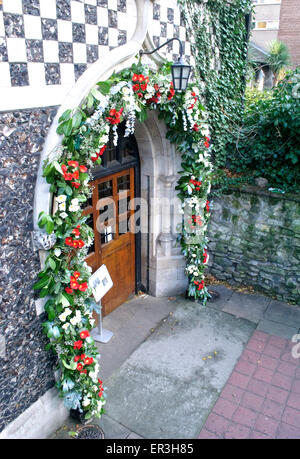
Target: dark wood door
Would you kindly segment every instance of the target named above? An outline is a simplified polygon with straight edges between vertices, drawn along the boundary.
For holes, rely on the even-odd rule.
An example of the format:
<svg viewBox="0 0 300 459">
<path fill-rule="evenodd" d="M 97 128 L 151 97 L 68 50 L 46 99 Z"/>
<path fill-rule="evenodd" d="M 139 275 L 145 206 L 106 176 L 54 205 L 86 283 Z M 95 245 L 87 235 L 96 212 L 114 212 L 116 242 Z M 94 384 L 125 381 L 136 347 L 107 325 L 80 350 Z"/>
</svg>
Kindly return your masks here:
<svg viewBox="0 0 300 459">
<path fill-rule="evenodd" d="M 86 261 L 91 266 L 94 273 L 102 264 L 106 265 L 111 276 L 114 284 L 112 288 L 104 297 L 102 301 L 103 315 L 107 315 L 123 303 L 135 290 L 135 245 L 134 222 L 133 214 L 134 212 L 134 205 L 129 206 L 129 202 L 134 200 L 134 169 L 133 167 L 96 179 L 89 184 L 93 189 L 93 194 L 88 207 L 84 210 L 84 214 L 89 216 L 87 222 L 94 230 L 95 237 L 93 246 L 91 246 Z"/>
</svg>

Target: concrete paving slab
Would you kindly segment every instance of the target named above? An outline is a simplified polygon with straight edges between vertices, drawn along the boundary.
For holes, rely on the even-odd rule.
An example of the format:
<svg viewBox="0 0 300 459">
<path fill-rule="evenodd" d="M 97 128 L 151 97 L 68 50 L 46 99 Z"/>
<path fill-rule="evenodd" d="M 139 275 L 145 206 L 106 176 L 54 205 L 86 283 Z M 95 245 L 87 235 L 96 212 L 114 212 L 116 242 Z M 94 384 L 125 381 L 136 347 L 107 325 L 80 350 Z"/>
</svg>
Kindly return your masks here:
<svg viewBox="0 0 300 459">
<path fill-rule="evenodd" d="M 275 322 L 265 319 L 264 319 L 260 321 L 258 325 L 257 330 L 273 335 L 282 337 L 290 340 L 294 335 L 298 333 L 298 328 L 296 327 L 291 327 L 287 325 L 278 323 L 279 322 Z"/>
<path fill-rule="evenodd" d="M 300 328 L 300 310 L 299 306 L 289 304 L 278 301 L 272 300 L 269 305 L 264 315 L 264 318 L 269 320 L 290 326 Z"/>
<path fill-rule="evenodd" d="M 264 313 L 269 305 L 271 300 L 264 296 L 256 294 L 245 294 L 234 292 L 227 303 L 223 309 L 223 311 L 234 315 L 237 317 L 241 317 L 249 320 L 257 324 L 264 316 Z"/>
<path fill-rule="evenodd" d="M 142 437 L 155 439 L 172 438 L 196 438 L 204 422 L 229 376 L 246 343 L 253 332 L 255 326 L 247 320 L 239 319 L 224 313 L 203 307 L 197 303 L 182 300 L 177 303 L 177 310 L 158 326 L 154 333 L 143 343 L 134 352 L 106 383 L 109 402 L 106 408 L 108 416 Z"/>
<path fill-rule="evenodd" d="M 106 344 L 96 343 L 101 355 L 100 366 L 100 371 L 101 377 L 105 382 L 113 372 L 122 365 L 131 354 L 152 332 L 158 324 L 176 308 L 177 302 L 166 298 L 162 298 L 158 299 L 150 296 L 143 298 L 135 297 L 130 301 L 123 304 L 109 315 L 103 319 L 103 327 L 114 332 L 112 339 Z"/>
<path fill-rule="evenodd" d="M 217 285 L 209 286 L 208 289 L 217 292 L 220 296 L 216 299 L 212 301 L 208 299 L 207 306 L 213 309 L 222 310 L 233 295 L 233 290 L 232 290 L 221 284 Z"/>
</svg>

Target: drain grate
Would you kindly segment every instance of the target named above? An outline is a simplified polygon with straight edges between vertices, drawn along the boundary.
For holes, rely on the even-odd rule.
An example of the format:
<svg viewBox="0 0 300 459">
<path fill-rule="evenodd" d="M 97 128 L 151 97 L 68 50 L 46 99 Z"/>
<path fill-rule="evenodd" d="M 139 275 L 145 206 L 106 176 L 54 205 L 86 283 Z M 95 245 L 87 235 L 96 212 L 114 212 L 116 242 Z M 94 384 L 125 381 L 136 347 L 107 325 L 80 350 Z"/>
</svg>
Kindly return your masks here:
<svg viewBox="0 0 300 459">
<path fill-rule="evenodd" d="M 89 424 L 91 425 L 86 425 L 81 427 L 77 430 L 77 434 L 76 439 L 104 439 L 104 433 L 102 429 L 97 425 L 95 425 Z"/>
</svg>

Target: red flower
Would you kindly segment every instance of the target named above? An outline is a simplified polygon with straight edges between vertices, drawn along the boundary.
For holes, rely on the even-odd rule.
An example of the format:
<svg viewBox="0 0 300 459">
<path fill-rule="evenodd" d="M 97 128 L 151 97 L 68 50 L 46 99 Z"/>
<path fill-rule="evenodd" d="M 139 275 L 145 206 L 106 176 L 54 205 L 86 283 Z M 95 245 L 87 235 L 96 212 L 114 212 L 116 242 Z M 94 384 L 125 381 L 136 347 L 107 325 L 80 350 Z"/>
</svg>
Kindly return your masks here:
<svg viewBox="0 0 300 459">
<path fill-rule="evenodd" d="M 75 279 L 79 278 L 80 276 L 80 272 L 76 271 L 75 271 L 73 275 L 74 275 Z"/>
<path fill-rule="evenodd" d="M 208 257 L 208 255 L 205 249 L 203 253 L 204 258 L 203 263 L 206 264 Z"/>
<path fill-rule="evenodd" d="M 64 178 L 67 182 L 67 180 L 70 181 L 73 179 L 73 174 L 71 173 L 64 173 Z"/>
<path fill-rule="evenodd" d="M 83 341 L 79 340 L 75 342 L 74 343 L 74 349 L 79 349 L 77 350 L 81 349 L 82 345 L 83 345 Z"/>
<path fill-rule="evenodd" d="M 78 189 L 80 187 L 80 183 L 76 182 L 71 182 L 71 184 L 74 188 Z"/>
<path fill-rule="evenodd" d="M 76 234 L 74 235 L 78 236 L 80 235 L 80 232 L 78 228 L 76 226 L 76 228 L 72 230 L 72 234 Z"/>
<path fill-rule="evenodd" d="M 139 92 L 138 94 L 137 94 L 139 98 L 142 98 L 143 96 L 143 94 Z"/>
<path fill-rule="evenodd" d="M 140 87 L 142 91 L 146 91 L 147 87 L 147 84 L 141 84 Z"/>
<path fill-rule="evenodd" d="M 83 165 L 82 164 L 79 168 L 80 172 L 83 173 L 87 172 L 87 167 Z"/>
<path fill-rule="evenodd" d="M 72 244 L 73 248 L 78 248 L 78 242 L 75 240 L 73 240 Z"/>
<path fill-rule="evenodd" d="M 85 339 L 90 336 L 89 331 L 87 330 L 82 330 L 84 331 L 80 332 L 80 337 L 83 339 Z"/>
<path fill-rule="evenodd" d="M 138 81 L 139 77 L 139 75 L 138 74 L 134 74 L 132 78 L 132 80 L 133 82 Z"/>
<path fill-rule="evenodd" d="M 73 178 L 76 180 L 80 179 L 79 178 L 79 172 L 77 169 L 73 174 Z"/>
<path fill-rule="evenodd" d="M 99 155 L 102 156 L 107 146 L 105 145 L 104 145 L 99 152 Z"/>
<path fill-rule="evenodd" d="M 86 356 L 85 354 L 81 354 L 80 359 L 83 360 L 87 357 Z"/>
<path fill-rule="evenodd" d="M 197 132 L 199 130 L 199 126 L 196 122 L 193 127 L 193 130 Z"/>
<path fill-rule="evenodd" d="M 140 74 L 138 77 L 138 80 L 141 84 L 144 80 L 145 82 L 145 78 L 144 75 Z"/>
<path fill-rule="evenodd" d="M 139 84 L 135 84 L 135 86 L 134 84 L 132 88 L 134 92 L 136 92 L 140 90 L 140 85 Z"/>
<path fill-rule="evenodd" d="M 65 240 L 65 244 L 69 246 L 72 246 L 73 242 L 73 239 L 71 237 L 67 237 Z"/>
<path fill-rule="evenodd" d="M 124 109 L 122 108 L 118 111 L 115 109 L 111 109 L 109 112 L 109 116 L 105 118 L 113 125 L 118 124 L 121 122 L 121 115 Z"/>
<path fill-rule="evenodd" d="M 72 288 L 66 287 L 65 290 L 68 294 L 72 294 L 73 292 Z"/>
<path fill-rule="evenodd" d="M 198 286 L 198 289 L 196 290 L 202 290 L 204 287 L 204 281 L 202 280 L 201 282 L 195 281 L 194 280 L 194 284 Z"/>
<path fill-rule="evenodd" d="M 77 370 L 79 370 L 79 371 L 83 369 L 83 365 L 80 363 L 78 363 L 77 366 Z"/>
<path fill-rule="evenodd" d="M 79 163 L 77 161 L 71 160 L 72 161 L 68 161 L 68 165 L 75 168 L 79 166 Z"/>
<path fill-rule="evenodd" d="M 64 173 L 67 172 L 67 166 L 63 164 L 61 167 L 61 168 Z"/>
<path fill-rule="evenodd" d="M 79 285 L 78 289 L 83 292 L 85 292 L 87 290 L 88 286 L 89 285 L 85 282 L 86 283 L 79 284 Z"/>
<path fill-rule="evenodd" d="M 75 362 L 79 362 L 77 361 L 80 360 L 80 356 L 75 356 L 74 359 Z"/>
<path fill-rule="evenodd" d="M 87 357 L 86 359 L 85 357 L 84 364 L 87 365 L 91 365 L 93 362 L 93 358 L 91 357 Z"/>
<path fill-rule="evenodd" d="M 80 248 L 84 247 L 85 244 L 84 241 L 80 240 L 77 241 L 78 248 Z"/>
<path fill-rule="evenodd" d="M 210 144 L 210 138 L 209 137 L 205 137 L 204 147 L 205 146 L 207 148 L 209 148 Z"/>
<path fill-rule="evenodd" d="M 87 370 L 86 369 L 81 371 L 80 370 L 80 375 L 82 373 L 87 374 Z"/>
<path fill-rule="evenodd" d="M 206 211 L 209 212 L 210 208 L 208 199 L 206 202 Z"/>
<path fill-rule="evenodd" d="M 168 96 L 168 100 L 171 100 L 175 94 L 175 92 L 174 87 L 172 81 L 170 84 L 170 88 Z"/>
<path fill-rule="evenodd" d="M 76 281 L 72 281 L 72 279 L 70 283 L 71 288 L 75 290 L 79 289 L 79 285 Z"/>
</svg>

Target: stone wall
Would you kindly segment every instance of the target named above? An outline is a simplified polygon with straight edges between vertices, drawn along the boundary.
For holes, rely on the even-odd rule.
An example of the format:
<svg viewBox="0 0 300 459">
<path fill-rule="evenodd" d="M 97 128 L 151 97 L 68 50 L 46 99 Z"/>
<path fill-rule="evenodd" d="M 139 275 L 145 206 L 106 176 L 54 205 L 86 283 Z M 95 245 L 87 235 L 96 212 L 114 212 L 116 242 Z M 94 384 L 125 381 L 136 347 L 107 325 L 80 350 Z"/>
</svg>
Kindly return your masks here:
<svg viewBox="0 0 300 459">
<path fill-rule="evenodd" d="M 225 195 L 214 199 L 212 215 L 209 231 L 210 242 L 209 247 L 210 254 L 209 267 L 210 273 L 220 280 L 224 280 L 233 285 L 250 285 L 264 292 L 268 295 L 273 295 L 280 299 L 300 304 L 300 196 L 276 194 L 258 189 L 254 187 L 248 187 L 241 190 L 231 190 Z"/>
<path fill-rule="evenodd" d="M 0 431 L 54 385 L 53 357 L 44 348 L 48 340 L 42 333 L 41 323 L 45 320 L 44 314 L 37 317 L 32 286 L 40 269 L 39 255 L 31 250 L 31 232 L 33 228 L 32 208 L 36 177 L 41 150 L 43 146 L 46 133 L 56 112 L 55 108 L 44 109 L 34 109 L 0 114 L 0 203 L 1 215 L 0 238 L 1 242 L 0 253 Z"/>
</svg>

